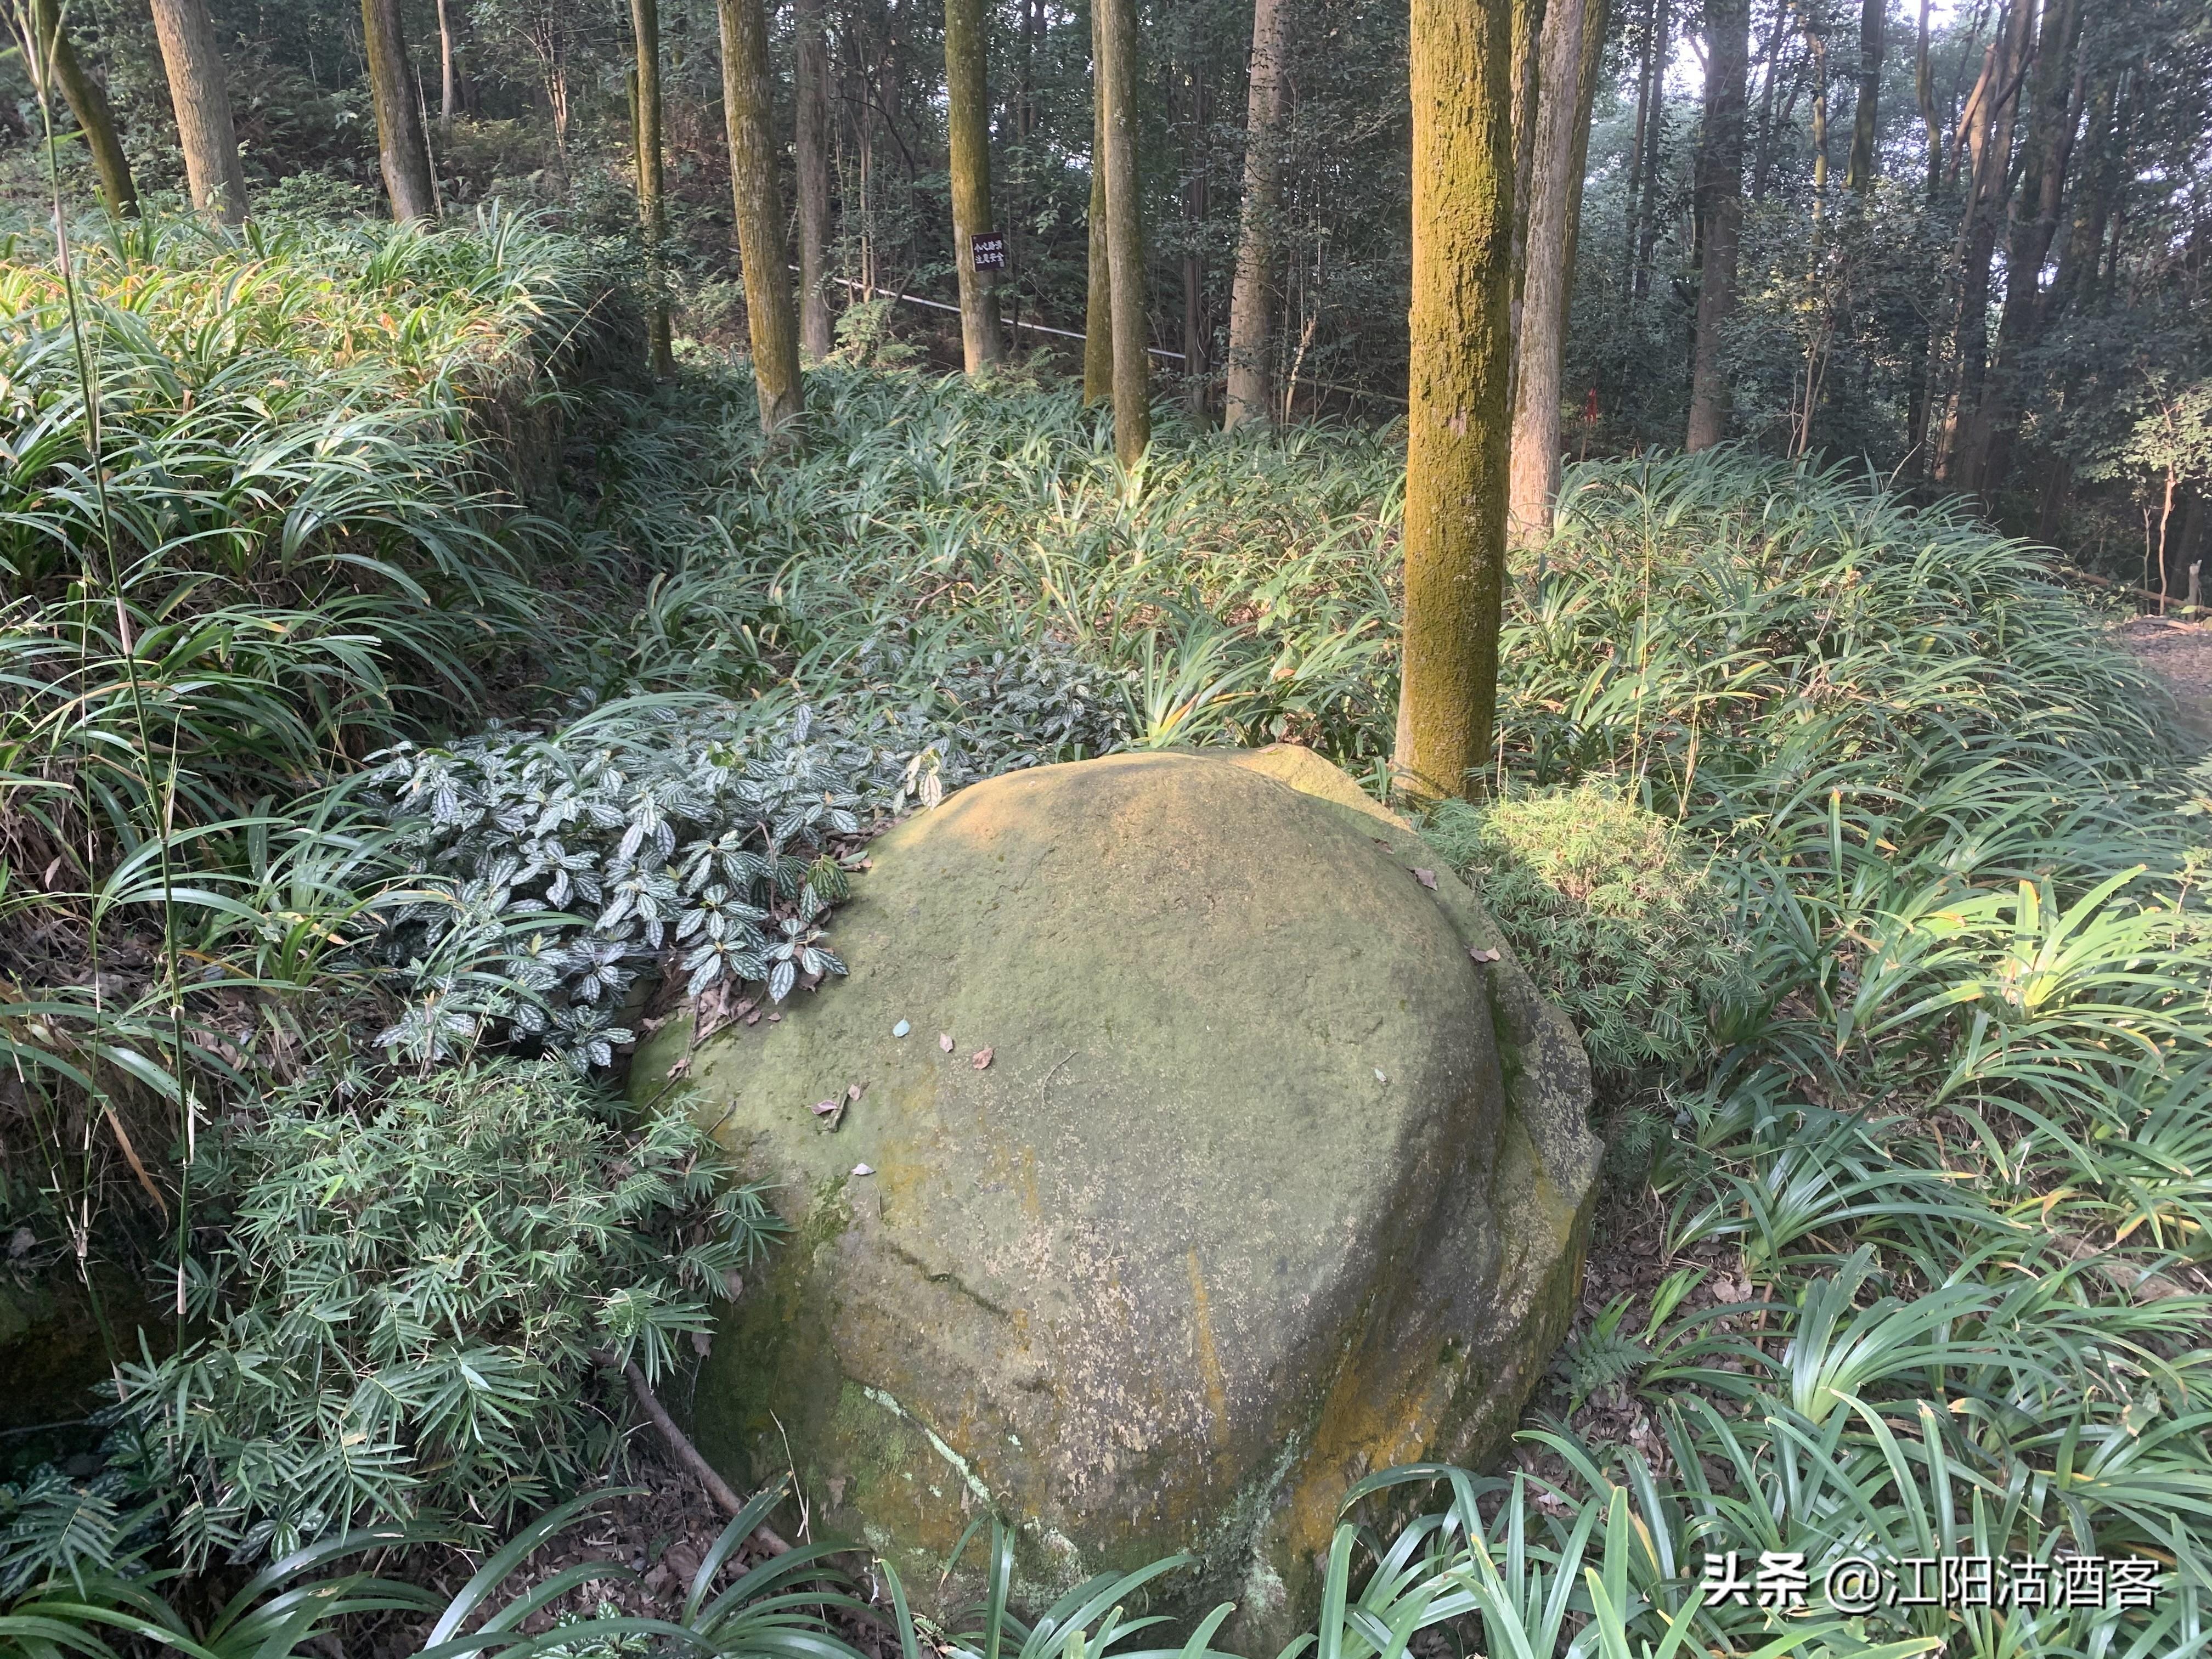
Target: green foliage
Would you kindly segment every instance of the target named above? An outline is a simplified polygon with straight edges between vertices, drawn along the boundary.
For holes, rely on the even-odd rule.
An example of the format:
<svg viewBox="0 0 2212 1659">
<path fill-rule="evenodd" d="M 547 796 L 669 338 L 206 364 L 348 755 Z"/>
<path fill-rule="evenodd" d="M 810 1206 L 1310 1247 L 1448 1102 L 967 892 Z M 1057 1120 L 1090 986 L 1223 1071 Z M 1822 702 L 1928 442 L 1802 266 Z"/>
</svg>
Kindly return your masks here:
<svg viewBox="0 0 2212 1659">
<path fill-rule="evenodd" d="M 1510 797 L 1479 809 L 1462 801 L 1440 804 L 1425 822 L 1422 831 L 1449 860 L 1474 878 L 1486 904 L 1544 991 L 1573 1018 L 1595 1070 L 1615 1081 L 1642 1071 L 1679 1072 L 1711 1051 L 1708 1013 L 1725 1014 L 1750 998 L 1743 943 L 1733 927 L 1733 901 L 1672 824 L 1623 797 L 1617 786 L 1593 778 L 1566 792 Z"/>
<path fill-rule="evenodd" d="M 139 1445 L 136 1477 L 167 1507 L 173 1547 L 191 1565 L 216 1553 L 279 1556 L 351 1527 L 420 1514 L 447 1514 L 497 1527 L 601 1466 L 616 1426 L 592 1387 L 594 1352 L 659 1373 L 673 1363 L 677 1340 L 712 1330 L 711 1304 L 774 1228 L 756 1190 L 737 1186 L 714 1146 L 681 1115 L 658 1116 L 629 1134 L 608 1127 L 564 1067 L 507 1063 L 447 1072 L 333 1111 L 333 1079 L 301 1085 L 202 1145 L 203 1224 L 221 1231 L 187 1265 L 188 1311 L 210 1331 L 170 1359 L 126 1365 L 123 1382 Z"/>
</svg>

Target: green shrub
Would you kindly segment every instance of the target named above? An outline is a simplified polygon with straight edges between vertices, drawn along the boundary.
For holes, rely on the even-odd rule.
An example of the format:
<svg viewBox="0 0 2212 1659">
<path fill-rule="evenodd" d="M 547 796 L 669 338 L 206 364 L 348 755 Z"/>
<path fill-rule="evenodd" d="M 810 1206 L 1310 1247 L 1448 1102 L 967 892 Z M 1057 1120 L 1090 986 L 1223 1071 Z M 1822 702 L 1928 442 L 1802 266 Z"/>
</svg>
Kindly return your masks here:
<svg viewBox="0 0 2212 1659">
<path fill-rule="evenodd" d="M 1477 880 L 1486 903 L 1542 988 L 1573 1018 L 1600 1079 L 1617 1082 L 1650 1068 L 1680 1072 L 1708 1046 L 1708 1014 L 1744 1000 L 1749 991 L 1744 945 L 1732 921 L 1733 905 L 1668 822 L 1628 800 L 1608 781 L 1591 779 L 1568 791 L 1510 797 L 1479 809 L 1460 801 L 1442 803 L 1423 828 L 1440 852 Z"/>
<path fill-rule="evenodd" d="M 125 1367 L 139 1478 L 169 1504 L 173 1545 L 189 1565 L 216 1553 L 276 1556 L 349 1527 L 431 1512 L 502 1527 L 605 1462 L 620 1421 L 595 1395 L 593 1352 L 636 1361 L 650 1376 L 670 1366 L 677 1339 L 712 1328 L 710 1304 L 775 1225 L 755 1189 L 733 1186 L 713 1145 L 679 1114 L 623 1134 L 595 1115 L 592 1097 L 560 1065 L 507 1063 L 444 1073 L 351 1110 L 329 1110 L 329 1079 L 291 1089 L 201 1151 L 195 1224 L 220 1239 L 187 1266 L 189 1312 L 212 1329 L 172 1359 Z"/>
</svg>

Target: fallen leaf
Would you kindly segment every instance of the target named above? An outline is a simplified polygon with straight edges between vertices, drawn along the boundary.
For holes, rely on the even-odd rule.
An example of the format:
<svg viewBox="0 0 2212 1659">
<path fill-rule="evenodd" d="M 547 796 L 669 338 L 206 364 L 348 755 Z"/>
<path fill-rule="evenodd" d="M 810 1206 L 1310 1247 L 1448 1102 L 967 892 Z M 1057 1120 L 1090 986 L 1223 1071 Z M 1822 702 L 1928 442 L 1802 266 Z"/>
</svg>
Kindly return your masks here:
<svg viewBox="0 0 2212 1659">
<path fill-rule="evenodd" d="M 875 1172 L 872 1167 L 864 1163 L 855 1164 L 851 1172 L 854 1176 L 860 1177 L 872 1176 Z"/>
<path fill-rule="evenodd" d="M 744 1015 L 744 1024 L 750 1025 L 759 1023 L 761 1017 L 759 1012 L 756 1011 Z"/>
<path fill-rule="evenodd" d="M 813 1104 L 809 1109 L 817 1116 L 828 1116 L 840 1109 L 841 1102 L 834 1098 L 823 1100 Z"/>
<path fill-rule="evenodd" d="M 1413 868 L 1411 872 L 1417 881 L 1426 889 L 1435 890 L 1437 885 L 1436 876 L 1433 869 L 1423 868 Z"/>
<path fill-rule="evenodd" d="M 991 1048 L 986 1047 L 975 1052 L 971 1057 L 971 1066 L 979 1072 L 988 1068 L 992 1062 L 994 1050 Z"/>
<path fill-rule="evenodd" d="M 780 1012 L 769 1012 L 767 1017 L 769 1023 L 780 1023 L 783 1017 Z"/>
<path fill-rule="evenodd" d="M 950 1034 L 939 1033 L 939 1044 L 941 1051 L 949 1054 L 954 1049 L 955 1044 L 953 1037 Z"/>
<path fill-rule="evenodd" d="M 1470 947 L 1469 953 L 1472 959 L 1478 963 L 1494 963 L 1502 960 L 1502 954 L 1499 950 L 1493 948 Z"/>
<path fill-rule="evenodd" d="M 672 1079 L 679 1079 L 687 1075 L 690 1068 L 690 1059 L 689 1055 L 680 1057 L 670 1066 L 665 1075 Z"/>
<path fill-rule="evenodd" d="M 864 1085 L 856 1083 L 849 1085 L 846 1092 L 846 1100 L 849 1103 L 857 1102 L 863 1093 Z"/>
</svg>

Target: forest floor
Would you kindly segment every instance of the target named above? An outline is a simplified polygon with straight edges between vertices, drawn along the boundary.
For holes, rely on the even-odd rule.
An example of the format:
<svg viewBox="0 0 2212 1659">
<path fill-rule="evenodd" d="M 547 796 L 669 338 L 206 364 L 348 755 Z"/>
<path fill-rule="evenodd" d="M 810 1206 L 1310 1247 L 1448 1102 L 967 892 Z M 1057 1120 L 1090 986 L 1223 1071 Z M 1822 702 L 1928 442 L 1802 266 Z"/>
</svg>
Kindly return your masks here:
<svg viewBox="0 0 2212 1659">
<path fill-rule="evenodd" d="M 2181 621 L 2168 617 L 2142 617 L 2117 629 L 2117 637 L 2161 679 L 2175 698 L 2182 725 L 2198 744 L 2212 750 L 2212 623 Z"/>
</svg>

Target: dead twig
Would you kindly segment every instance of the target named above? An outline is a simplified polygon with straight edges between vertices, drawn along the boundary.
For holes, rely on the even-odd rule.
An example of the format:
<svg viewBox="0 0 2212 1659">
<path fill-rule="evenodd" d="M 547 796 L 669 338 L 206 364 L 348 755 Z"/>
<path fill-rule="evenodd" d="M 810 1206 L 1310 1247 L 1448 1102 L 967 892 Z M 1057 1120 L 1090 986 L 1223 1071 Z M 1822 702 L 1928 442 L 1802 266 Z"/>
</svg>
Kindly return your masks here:
<svg viewBox="0 0 2212 1659">
<path fill-rule="evenodd" d="M 717 1505 L 733 1516 L 742 1511 L 745 1503 L 682 1432 L 658 1399 L 641 1370 L 633 1360 L 619 1359 L 606 1351 L 593 1350 L 590 1356 L 595 1364 L 607 1370 L 619 1370 L 624 1374 L 635 1398 L 684 1468 L 696 1479 Z M 764 1522 L 751 1536 L 774 1555 L 788 1553 L 793 1546 Z"/>
</svg>

